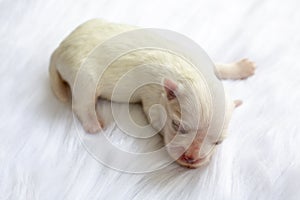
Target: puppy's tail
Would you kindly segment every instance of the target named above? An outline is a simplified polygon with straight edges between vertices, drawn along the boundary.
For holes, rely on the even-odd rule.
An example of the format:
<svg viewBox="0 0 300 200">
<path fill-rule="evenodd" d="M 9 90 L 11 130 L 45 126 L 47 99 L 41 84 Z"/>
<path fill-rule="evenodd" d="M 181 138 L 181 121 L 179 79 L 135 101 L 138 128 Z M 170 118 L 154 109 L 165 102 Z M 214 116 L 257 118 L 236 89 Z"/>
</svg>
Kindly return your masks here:
<svg viewBox="0 0 300 200">
<path fill-rule="evenodd" d="M 70 94 L 70 88 L 68 84 L 63 80 L 61 76 L 57 70 L 55 65 L 56 57 L 56 52 L 54 52 L 51 57 L 49 69 L 50 78 L 50 82 L 52 90 L 58 99 L 63 102 L 66 103 L 69 101 L 71 95 Z"/>
</svg>

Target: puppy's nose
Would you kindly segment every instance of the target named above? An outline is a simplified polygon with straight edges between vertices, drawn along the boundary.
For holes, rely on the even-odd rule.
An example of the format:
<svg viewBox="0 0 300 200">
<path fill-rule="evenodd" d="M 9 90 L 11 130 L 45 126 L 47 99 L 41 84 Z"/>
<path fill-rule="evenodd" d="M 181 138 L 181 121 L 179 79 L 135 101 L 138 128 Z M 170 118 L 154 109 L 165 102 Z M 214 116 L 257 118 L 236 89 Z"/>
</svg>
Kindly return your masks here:
<svg viewBox="0 0 300 200">
<path fill-rule="evenodd" d="M 187 155 L 184 154 L 183 156 L 183 160 L 190 164 L 194 163 L 196 160 L 194 157 Z"/>
</svg>

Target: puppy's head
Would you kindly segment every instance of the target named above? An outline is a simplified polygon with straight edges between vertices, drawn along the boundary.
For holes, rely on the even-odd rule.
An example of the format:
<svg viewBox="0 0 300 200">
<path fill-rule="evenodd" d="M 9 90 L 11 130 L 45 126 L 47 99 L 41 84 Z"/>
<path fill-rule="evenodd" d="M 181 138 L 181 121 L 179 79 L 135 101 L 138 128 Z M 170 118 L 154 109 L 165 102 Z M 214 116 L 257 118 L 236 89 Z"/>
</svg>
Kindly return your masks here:
<svg viewBox="0 0 300 200">
<path fill-rule="evenodd" d="M 181 165 L 191 168 L 196 168 L 208 162 L 215 148 L 215 146 L 221 143 L 226 134 L 229 121 L 234 108 L 240 105 L 242 101 L 232 101 L 226 95 L 225 104 L 225 113 L 223 127 L 221 133 L 216 136 L 207 135 L 210 122 L 212 116 L 213 108 L 208 91 L 206 86 L 192 81 L 182 81 L 182 82 L 165 79 L 164 82 L 164 89 L 163 104 L 166 109 L 167 119 L 163 129 L 164 142 L 171 157 L 172 157 Z"/>
</svg>

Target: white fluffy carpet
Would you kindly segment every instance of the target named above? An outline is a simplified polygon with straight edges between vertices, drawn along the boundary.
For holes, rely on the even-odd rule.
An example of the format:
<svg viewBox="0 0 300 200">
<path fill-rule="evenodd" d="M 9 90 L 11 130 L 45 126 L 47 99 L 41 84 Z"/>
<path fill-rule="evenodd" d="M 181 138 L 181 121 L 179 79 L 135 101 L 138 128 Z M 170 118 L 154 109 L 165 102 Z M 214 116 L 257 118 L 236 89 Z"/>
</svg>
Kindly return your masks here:
<svg viewBox="0 0 300 200">
<path fill-rule="evenodd" d="M 209 0 L 205 1 L 187 0 L 183 1 L 161 0 L 146 1 L 136 0 L 119 1 L 115 0 L 65 1 L 43 1 L 1 0 L 0 5 L 0 61 L 1 94 L 0 135 L 0 199 L 158 199 L 260 199 L 264 200 L 269 199 L 300 199 L 300 127 L 299 123 L 300 103 L 300 69 L 299 64 L 300 42 L 299 9 L 300 5 L 298 0 L 255 0 L 243 1 L 233 0 L 225 1 Z M 107 168 L 92 158 L 79 141 L 74 129 L 70 107 L 62 104 L 54 97 L 49 87 L 48 66 L 50 55 L 62 39 L 79 24 L 91 18 L 97 17 L 112 21 L 150 27 L 169 29 L 185 34 L 204 48 L 214 61 L 229 62 L 245 57 L 256 61 L 258 68 L 255 76 L 243 81 L 228 81 L 224 83 L 234 98 L 242 98 L 245 102 L 234 114 L 231 124 L 229 136 L 219 148 L 208 166 L 193 170 L 186 169 L 174 164 L 153 173 L 137 174 L 124 173 Z M 113 134 L 109 135 L 112 141 L 126 148 L 141 151 L 160 146 L 161 142 L 158 136 L 146 142 L 124 136 L 118 129 L 114 129 Z M 109 114 L 108 102 L 100 105 Z M 121 105 L 116 105 L 120 107 L 120 116 L 124 113 Z"/>
</svg>

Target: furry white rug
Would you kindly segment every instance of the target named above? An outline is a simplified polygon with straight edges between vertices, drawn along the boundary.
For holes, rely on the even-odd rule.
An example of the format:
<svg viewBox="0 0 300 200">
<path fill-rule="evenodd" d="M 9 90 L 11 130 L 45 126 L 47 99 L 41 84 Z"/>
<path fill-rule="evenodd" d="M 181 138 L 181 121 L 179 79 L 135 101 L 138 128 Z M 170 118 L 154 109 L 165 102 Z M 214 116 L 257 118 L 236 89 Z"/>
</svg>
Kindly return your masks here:
<svg viewBox="0 0 300 200">
<path fill-rule="evenodd" d="M 300 139 L 299 115 L 300 111 L 300 70 L 298 62 L 300 49 L 299 1 L 259 0 L 240 1 L 236 0 L 220 1 L 215 0 L 205 1 L 188 0 L 184 1 L 160 0 L 146 1 L 131 0 L 121 1 L 114 0 L 90 1 L 24 1 L 20 0 L 12 1 L 0 1 L 0 61 L 1 94 L 0 135 L 0 199 L 174 199 L 279 199 L 300 199 L 300 155 L 299 151 Z M 244 103 L 234 114 L 231 124 L 229 136 L 219 148 L 208 166 L 193 170 L 180 167 L 175 163 L 159 171 L 143 174 L 124 173 L 110 169 L 99 163 L 87 152 L 78 139 L 73 124 L 70 106 L 64 105 L 57 101 L 50 90 L 48 76 L 48 65 L 50 55 L 62 39 L 79 24 L 91 18 L 97 18 L 142 26 L 169 29 L 185 34 L 203 47 L 214 61 L 230 62 L 246 56 L 257 62 L 258 68 L 255 76 L 243 81 L 228 81 L 224 83 L 234 97 L 243 99 Z M 107 135 L 115 144 L 131 150 L 142 151 L 161 146 L 161 139 L 157 137 L 142 141 L 127 137 L 112 125 L 113 133 Z M 98 105 L 106 112 L 109 120 L 109 110 L 107 101 Z M 120 104 L 120 115 L 126 113 Z M 140 115 L 140 108 L 136 107 L 136 114 Z"/>
</svg>

